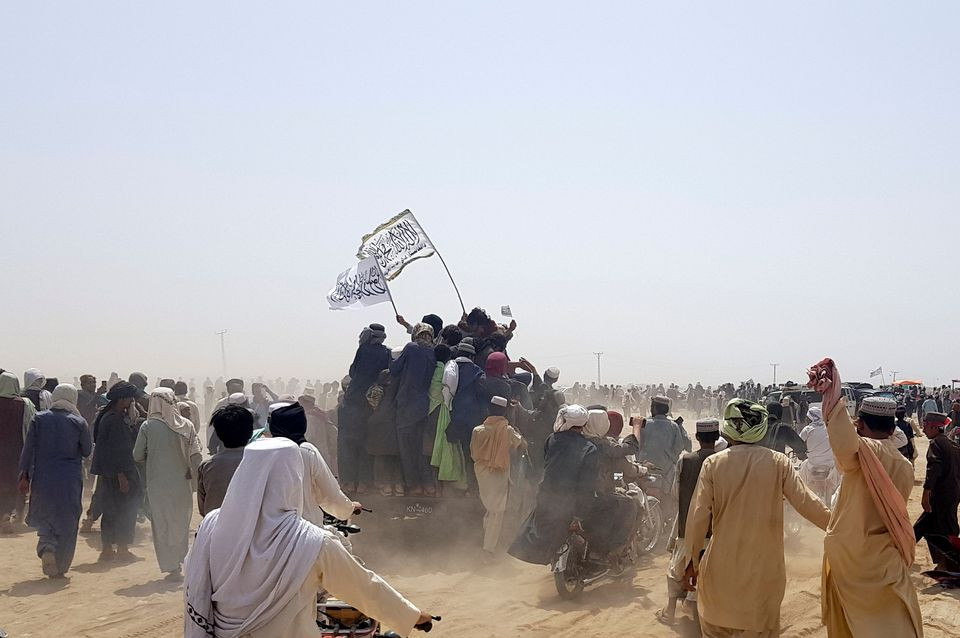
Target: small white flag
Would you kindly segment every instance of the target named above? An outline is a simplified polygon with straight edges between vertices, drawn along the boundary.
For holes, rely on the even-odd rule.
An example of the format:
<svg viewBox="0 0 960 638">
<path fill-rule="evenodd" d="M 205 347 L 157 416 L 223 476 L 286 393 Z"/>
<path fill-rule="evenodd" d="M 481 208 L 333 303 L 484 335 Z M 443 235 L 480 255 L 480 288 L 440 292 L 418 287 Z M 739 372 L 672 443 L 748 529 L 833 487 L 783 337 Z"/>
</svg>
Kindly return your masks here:
<svg viewBox="0 0 960 638">
<path fill-rule="evenodd" d="M 505 317 L 509 317 L 511 318 L 513 317 L 511 309 L 509 305 L 504 305 L 502 306 L 501 307 L 501 315 Z"/>
<path fill-rule="evenodd" d="M 405 210 L 363 237 L 362 242 L 357 254 L 357 258 L 376 257 L 382 271 L 388 282 L 398 276 L 406 265 L 417 259 L 430 257 L 435 253 L 435 249 L 411 211 Z"/>
<path fill-rule="evenodd" d="M 369 306 L 390 301 L 390 294 L 385 280 L 374 258 L 370 257 L 359 262 L 349 269 L 339 274 L 336 283 L 326 297 L 332 310 Z"/>
<path fill-rule="evenodd" d="M 871 372 L 870 375 L 871 378 L 882 375 L 882 366 Z"/>
</svg>

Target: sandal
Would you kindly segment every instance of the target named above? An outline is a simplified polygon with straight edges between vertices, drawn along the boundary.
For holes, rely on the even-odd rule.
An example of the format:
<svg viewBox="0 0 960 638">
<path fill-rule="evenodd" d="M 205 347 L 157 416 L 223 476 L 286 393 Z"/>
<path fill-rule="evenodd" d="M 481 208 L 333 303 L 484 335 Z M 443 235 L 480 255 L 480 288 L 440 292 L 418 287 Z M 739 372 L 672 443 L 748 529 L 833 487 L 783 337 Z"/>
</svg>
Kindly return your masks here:
<svg viewBox="0 0 960 638">
<path fill-rule="evenodd" d="M 673 626 L 676 622 L 675 618 L 671 618 L 666 615 L 664 609 L 660 609 L 655 612 L 655 617 L 658 622 L 667 626 Z"/>
</svg>

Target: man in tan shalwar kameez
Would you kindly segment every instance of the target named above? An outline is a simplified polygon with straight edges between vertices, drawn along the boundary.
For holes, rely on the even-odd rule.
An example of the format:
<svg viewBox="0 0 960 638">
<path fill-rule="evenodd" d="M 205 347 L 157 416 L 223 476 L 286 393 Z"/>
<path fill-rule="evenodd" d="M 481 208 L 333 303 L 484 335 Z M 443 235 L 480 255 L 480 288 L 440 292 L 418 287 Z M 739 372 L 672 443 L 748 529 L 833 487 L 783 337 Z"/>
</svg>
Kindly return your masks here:
<svg viewBox="0 0 960 638">
<path fill-rule="evenodd" d="M 698 606 L 702 635 L 707 638 L 747 637 L 763 638 L 779 636 L 780 606 L 784 595 L 786 582 L 783 541 L 784 497 L 804 517 L 822 529 L 826 528 L 831 513 L 805 486 L 786 455 L 756 444 L 763 440 L 767 427 L 767 413 L 763 406 L 735 398 L 726 405 L 722 433 L 732 446 L 704 460 L 686 527 L 687 550 L 693 561 L 688 573 L 692 582 L 697 580 Z M 712 540 L 701 559 L 700 554 L 712 525 Z"/>
<path fill-rule="evenodd" d="M 896 403 L 892 398 L 865 398 L 856 427 L 847 413 L 844 400 L 838 399 L 827 416 L 827 428 L 838 468 L 843 474 L 839 497 L 830 521 L 824 543 L 824 560 L 822 582 L 822 617 L 831 638 L 876 637 L 918 638 L 923 636 L 921 611 L 915 589 L 910 579 L 909 567 L 877 506 L 861 465 L 860 447 L 863 443 L 873 451 L 905 503 L 914 485 L 913 468 L 889 438 L 880 438 L 885 431 L 883 424 L 889 421 L 888 437 L 894 427 Z M 824 387 L 824 406 L 826 411 L 829 391 Z M 839 388 L 839 377 L 834 375 L 832 380 Z M 908 559 L 912 564 L 912 547 Z"/>
</svg>

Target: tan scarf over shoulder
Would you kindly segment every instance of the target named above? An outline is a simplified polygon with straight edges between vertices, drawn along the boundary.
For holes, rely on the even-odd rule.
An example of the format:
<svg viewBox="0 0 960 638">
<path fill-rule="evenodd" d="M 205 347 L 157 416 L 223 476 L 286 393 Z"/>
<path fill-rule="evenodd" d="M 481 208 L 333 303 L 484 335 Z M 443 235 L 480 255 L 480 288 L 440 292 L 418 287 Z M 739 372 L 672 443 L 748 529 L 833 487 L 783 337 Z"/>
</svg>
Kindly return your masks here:
<svg viewBox="0 0 960 638">
<path fill-rule="evenodd" d="M 496 416 L 490 416 L 483 423 L 484 429 L 483 436 L 479 437 L 474 432 L 474 443 L 471 450 L 471 454 L 475 462 L 491 470 L 498 471 L 508 471 L 510 466 L 510 437 L 508 429 L 509 425 L 506 417 Z"/>
</svg>

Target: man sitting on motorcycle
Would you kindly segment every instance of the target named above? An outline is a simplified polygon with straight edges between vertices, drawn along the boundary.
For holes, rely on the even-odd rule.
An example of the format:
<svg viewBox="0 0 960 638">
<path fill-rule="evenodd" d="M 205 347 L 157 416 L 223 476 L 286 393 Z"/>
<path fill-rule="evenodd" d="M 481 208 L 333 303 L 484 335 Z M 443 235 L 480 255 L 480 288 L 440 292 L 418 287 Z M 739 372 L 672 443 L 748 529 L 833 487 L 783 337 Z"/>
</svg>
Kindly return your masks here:
<svg viewBox="0 0 960 638">
<path fill-rule="evenodd" d="M 800 433 L 800 437 L 806 445 L 807 459 L 803 461 L 800 467 L 800 475 L 806 486 L 813 491 L 826 504 L 830 506 L 831 497 L 838 487 L 839 481 L 839 476 L 835 466 L 835 461 L 822 411 L 822 404 L 816 403 L 809 406 L 806 417 L 811 421 Z"/>
<path fill-rule="evenodd" d="M 544 445 L 544 468 L 534 511 L 529 515 L 508 553 L 517 559 L 534 564 L 548 565 L 564 541 L 574 518 L 585 520 L 593 510 L 596 484 L 600 465 L 600 453 L 596 444 L 584 436 L 583 431 L 588 421 L 588 411 L 580 405 L 570 405 L 559 408 L 553 430 Z"/>
<path fill-rule="evenodd" d="M 509 551 L 510 556 L 534 564 L 549 564 L 566 538 L 574 517 L 580 520 L 593 555 L 608 560 L 614 567 L 619 563 L 616 558 L 629 541 L 637 518 L 637 505 L 628 497 L 620 498 L 612 493 L 598 496 L 596 490 L 600 474 L 602 440 L 610 429 L 609 417 L 604 410 L 588 411 L 580 405 L 568 405 L 559 410 L 552 434 L 548 438 L 545 445 L 543 479 L 540 485 L 535 508 L 526 521 Z"/>
<path fill-rule="evenodd" d="M 592 547 L 600 557 L 607 558 L 612 565 L 622 569 L 620 558 L 637 528 L 639 509 L 635 500 L 623 493 L 618 493 L 614 474 L 623 474 L 626 479 L 639 477 L 640 473 L 639 467 L 627 460 L 627 456 L 635 455 L 638 448 L 636 433 L 631 433 L 622 442 L 617 438 L 623 426 L 623 418 L 619 413 L 606 411 L 600 406 L 592 406 L 588 413 L 588 422 L 584 429 L 584 435 L 597 446 L 600 452 L 600 470 L 596 486 L 596 495 L 593 508 L 583 526 Z M 614 427 L 610 421 L 616 422 L 619 427 Z"/>
</svg>

